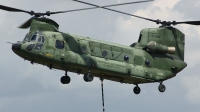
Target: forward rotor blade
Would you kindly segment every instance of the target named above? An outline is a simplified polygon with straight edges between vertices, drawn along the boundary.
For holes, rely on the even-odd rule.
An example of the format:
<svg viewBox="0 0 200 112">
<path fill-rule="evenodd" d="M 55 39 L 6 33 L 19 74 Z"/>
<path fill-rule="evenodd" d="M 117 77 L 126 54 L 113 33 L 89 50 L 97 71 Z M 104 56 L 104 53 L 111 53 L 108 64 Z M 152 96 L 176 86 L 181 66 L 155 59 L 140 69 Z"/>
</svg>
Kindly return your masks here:
<svg viewBox="0 0 200 112">
<path fill-rule="evenodd" d="M 141 3 L 155 1 L 153 0 L 146 0 L 142 1 L 132 2 L 124 3 L 109 5 L 101 6 L 97 6 L 89 8 L 76 9 L 72 10 L 63 11 L 53 12 L 47 13 L 51 15 L 52 14 L 64 13 L 68 12 L 72 12 L 86 10 L 94 9 L 98 8 L 102 8 L 111 7 L 125 5 L 132 4 Z"/>
<path fill-rule="evenodd" d="M 200 25 L 200 21 L 186 21 L 184 22 L 176 22 L 176 24 L 185 24 L 196 25 Z"/>
<path fill-rule="evenodd" d="M 16 12 L 24 12 L 30 14 L 32 14 L 32 12 L 19 9 L 6 6 L 2 5 L 0 5 L 0 9 L 7 11 Z"/>
<path fill-rule="evenodd" d="M 13 45 L 15 43 L 7 42 L 8 43 Z"/>
<path fill-rule="evenodd" d="M 100 8 L 101 8 L 115 12 L 127 15 L 139 18 L 150 21 L 155 22 L 158 24 L 160 23 L 160 20 L 155 20 L 151 19 L 138 16 L 131 14 L 119 11 L 112 9 L 100 6 L 93 4 L 81 1 L 77 0 L 72 0 L 78 2 L 89 5 L 94 6 Z"/>
<path fill-rule="evenodd" d="M 19 28 L 24 29 L 28 28 L 29 26 L 30 28 L 31 23 L 33 18 L 31 18 L 28 20 L 20 26 L 19 27 Z"/>
<path fill-rule="evenodd" d="M 103 8 L 110 7 L 124 5 L 133 4 L 147 2 L 155 1 L 153 0 L 144 0 L 142 1 L 133 2 L 123 3 L 110 5 L 102 6 L 97 6 L 89 8 L 85 8 L 72 10 L 62 11 L 52 12 L 48 11 L 45 13 L 36 13 L 33 11 L 27 11 L 20 9 L 10 7 L 2 5 L 0 5 L 0 9 L 7 11 L 16 12 L 23 12 L 27 13 L 31 15 L 35 15 L 35 17 L 38 17 L 46 15 L 49 16 L 53 14 L 57 14 L 62 13 L 71 12 L 85 10 L 100 8 Z"/>
</svg>

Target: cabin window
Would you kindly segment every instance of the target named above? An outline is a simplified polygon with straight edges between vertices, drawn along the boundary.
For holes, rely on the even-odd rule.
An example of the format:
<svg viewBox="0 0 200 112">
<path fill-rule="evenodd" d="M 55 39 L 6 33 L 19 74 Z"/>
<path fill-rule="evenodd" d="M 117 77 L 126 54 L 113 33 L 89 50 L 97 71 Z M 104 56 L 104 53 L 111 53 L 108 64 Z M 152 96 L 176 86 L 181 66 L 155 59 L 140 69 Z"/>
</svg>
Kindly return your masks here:
<svg viewBox="0 0 200 112">
<path fill-rule="evenodd" d="M 61 49 L 65 48 L 64 47 L 64 41 L 56 40 L 56 48 Z"/>
<path fill-rule="evenodd" d="M 85 46 L 81 46 L 81 51 L 82 53 L 86 53 L 86 47 Z"/>
<path fill-rule="evenodd" d="M 108 53 L 105 49 L 102 53 L 102 56 L 105 58 L 108 54 Z"/>
<path fill-rule="evenodd" d="M 129 60 L 129 56 L 125 55 L 124 57 L 124 61 L 128 61 Z"/>
</svg>

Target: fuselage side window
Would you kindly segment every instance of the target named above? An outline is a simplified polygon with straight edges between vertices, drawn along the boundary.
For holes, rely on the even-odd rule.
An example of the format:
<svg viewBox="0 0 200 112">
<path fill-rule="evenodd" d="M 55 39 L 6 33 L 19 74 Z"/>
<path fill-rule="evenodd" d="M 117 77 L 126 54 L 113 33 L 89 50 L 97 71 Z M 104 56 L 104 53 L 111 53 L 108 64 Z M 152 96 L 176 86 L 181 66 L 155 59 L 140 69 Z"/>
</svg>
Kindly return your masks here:
<svg viewBox="0 0 200 112">
<path fill-rule="evenodd" d="M 56 40 L 56 48 L 61 49 L 65 48 L 64 47 L 64 41 Z"/>
</svg>

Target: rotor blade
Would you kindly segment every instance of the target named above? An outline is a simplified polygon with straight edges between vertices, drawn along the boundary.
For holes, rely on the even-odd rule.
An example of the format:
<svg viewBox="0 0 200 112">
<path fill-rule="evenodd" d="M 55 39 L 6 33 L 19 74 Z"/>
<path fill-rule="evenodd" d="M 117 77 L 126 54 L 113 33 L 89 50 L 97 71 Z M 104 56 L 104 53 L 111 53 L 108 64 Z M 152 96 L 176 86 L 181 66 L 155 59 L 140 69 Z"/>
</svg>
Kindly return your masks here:
<svg viewBox="0 0 200 112">
<path fill-rule="evenodd" d="M 150 21 L 155 22 L 158 24 L 160 23 L 160 20 L 155 20 L 151 19 L 138 16 L 131 14 L 119 11 L 112 9 L 104 7 L 99 6 L 94 4 L 89 3 L 77 0 L 72 0 L 78 2 L 89 5 L 94 6 L 100 8 L 101 8 L 115 12 L 127 15 L 139 18 Z"/>
<path fill-rule="evenodd" d="M 132 2 L 126 3 L 116 4 L 112 5 L 102 6 L 100 7 L 110 7 L 123 5 L 133 4 L 137 3 L 150 2 L 155 0 L 145 0 L 147 1 L 142 1 Z"/>
<path fill-rule="evenodd" d="M 186 21 L 184 22 L 176 22 L 176 24 L 185 24 L 196 25 L 200 25 L 200 21 Z"/>
<path fill-rule="evenodd" d="M 15 43 L 7 42 L 8 43 L 13 45 Z"/>
<path fill-rule="evenodd" d="M 130 2 L 126 3 L 115 4 L 111 5 L 99 6 L 97 6 L 89 8 L 87 8 L 77 9 L 64 11 L 52 12 L 46 14 L 51 14 L 49 15 L 54 14 L 63 13 L 70 12 L 79 11 L 92 9 L 101 8 L 111 7 L 124 5 L 133 4 L 139 3 L 148 2 L 155 1 L 153 0 L 145 0 L 147 1 L 143 0 L 145 1 Z"/>
<path fill-rule="evenodd" d="M 20 26 L 19 27 L 19 28 L 24 29 L 28 28 L 29 26 L 30 28 L 31 23 L 33 18 L 31 18 L 28 20 Z"/>
<path fill-rule="evenodd" d="M 30 14 L 32 14 L 32 12 L 19 9 L 6 6 L 2 5 L 0 5 L 0 9 L 7 11 L 16 12 L 24 12 Z"/>
</svg>

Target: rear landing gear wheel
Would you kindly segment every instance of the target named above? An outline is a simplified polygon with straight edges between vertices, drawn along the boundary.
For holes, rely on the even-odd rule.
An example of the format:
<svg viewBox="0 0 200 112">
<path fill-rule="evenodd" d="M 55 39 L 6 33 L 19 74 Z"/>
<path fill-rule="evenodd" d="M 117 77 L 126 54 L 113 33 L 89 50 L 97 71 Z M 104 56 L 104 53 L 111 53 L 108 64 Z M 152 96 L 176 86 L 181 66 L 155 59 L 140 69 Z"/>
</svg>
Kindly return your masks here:
<svg viewBox="0 0 200 112">
<path fill-rule="evenodd" d="M 158 89 L 160 92 L 164 92 L 166 89 L 165 85 L 164 84 L 160 84 L 158 87 Z"/>
<path fill-rule="evenodd" d="M 136 85 L 133 90 L 133 91 L 135 94 L 139 94 L 141 90 L 139 86 L 137 85 Z"/>
<path fill-rule="evenodd" d="M 71 80 L 69 76 L 62 76 L 60 80 L 62 84 L 69 84 Z"/>
<path fill-rule="evenodd" d="M 94 76 L 89 72 L 87 73 L 83 76 L 84 81 L 87 82 L 91 82 L 93 80 Z"/>
</svg>

